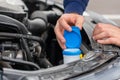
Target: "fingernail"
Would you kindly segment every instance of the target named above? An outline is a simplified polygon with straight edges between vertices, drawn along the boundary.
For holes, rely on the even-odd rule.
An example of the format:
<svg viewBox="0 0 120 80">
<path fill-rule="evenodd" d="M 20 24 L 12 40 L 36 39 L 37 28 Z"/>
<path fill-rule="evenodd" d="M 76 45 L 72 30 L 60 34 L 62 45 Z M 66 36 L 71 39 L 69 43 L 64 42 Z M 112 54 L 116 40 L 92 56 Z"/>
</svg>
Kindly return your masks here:
<svg viewBox="0 0 120 80">
<path fill-rule="evenodd" d="M 66 47 L 64 44 L 63 49 L 63 50 L 67 48 Z"/>
<path fill-rule="evenodd" d="M 72 30 L 71 26 L 70 28 L 69 26 L 68 31 L 70 31 L 71 33 Z"/>
<path fill-rule="evenodd" d="M 63 40 L 61 40 L 62 43 L 66 43 L 65 42 L 64 38 Z"/>
</svg>

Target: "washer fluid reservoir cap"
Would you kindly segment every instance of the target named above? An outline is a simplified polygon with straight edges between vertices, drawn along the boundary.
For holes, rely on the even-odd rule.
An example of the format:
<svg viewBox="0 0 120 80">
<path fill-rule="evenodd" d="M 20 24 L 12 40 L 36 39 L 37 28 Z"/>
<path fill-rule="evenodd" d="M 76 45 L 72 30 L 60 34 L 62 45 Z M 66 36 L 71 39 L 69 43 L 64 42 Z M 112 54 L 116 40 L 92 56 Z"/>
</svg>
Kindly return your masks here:
<svg viewBox="0 0 120 80">
<path fill-rule="evenodd" d="M 79 28 L 75 26 L 71 26 L 72 30 L 71 32 L 70 32 L 66 30 L 64 32 L 64 37 L 66 41 L 65 46 L 66 44 L 66 48 L 80 48 L 82 41 L 81 32 L 80 34 L 80 29 Z"/>
</svg>

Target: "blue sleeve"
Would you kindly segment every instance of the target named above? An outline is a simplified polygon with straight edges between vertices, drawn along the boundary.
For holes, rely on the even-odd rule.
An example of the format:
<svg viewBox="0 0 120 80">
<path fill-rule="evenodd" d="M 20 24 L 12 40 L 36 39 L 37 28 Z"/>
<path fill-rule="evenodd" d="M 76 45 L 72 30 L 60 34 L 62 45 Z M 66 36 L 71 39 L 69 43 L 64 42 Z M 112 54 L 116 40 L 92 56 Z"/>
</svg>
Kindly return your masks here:
<svg viewBox="0 0 120 80">
<path fill-rule="evenodd" d="M 77 13 L 82 15 L 85 10 L 89 0 L 64 0 L 64 7 L 65 13 Z"/>
</svg>

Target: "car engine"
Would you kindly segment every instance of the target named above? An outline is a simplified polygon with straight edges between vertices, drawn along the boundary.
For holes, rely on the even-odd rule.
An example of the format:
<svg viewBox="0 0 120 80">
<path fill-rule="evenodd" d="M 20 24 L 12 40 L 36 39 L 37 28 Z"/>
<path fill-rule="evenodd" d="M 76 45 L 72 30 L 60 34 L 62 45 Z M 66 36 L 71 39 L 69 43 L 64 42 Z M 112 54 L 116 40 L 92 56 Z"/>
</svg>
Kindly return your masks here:
<svg viewBox="0 0 120 80">
<path fill-rule="evenodd" d="M 108 61 L 112 61 L 113 60 L 120 55 L 119 52 L 119 47 L 117 47 L 113 45 L 102 45 L 95 42 L 91 37 L 95 24 L 99 23 L 100 22 L 108 23 L 116 25 L 114 22 L 110 22 L 98 15 L 94 13 L 90 12 L 87 12 L 91 15 L 89 16 L 85 16 L 85 22 L 83 30 L 81 32 L 83 40 L 81 48 L 83 54 L 86 55 L 82 60 L 68 64 L 63 65 L 63 61 L 62 50 L 57 42 L 54 30 L 55 25 L 58 19 L 64 12 L 64 10 L 61 2 L 56 0 L 0 0 L 0 68 L 1 80 L 55 80 L 70 79 L 67 77 L 72 77 L 79 73 L 80 74 L 87 72 L 96 68 L 100 66 Z M 4 77 L 1 76 L 4 75 Z"/>
<path fill-rule="evenodd" d="M 53 66 L 54 65 L 58 65 L 58 63 L 54 64 L 56 63 L 49 57 L 51 52 L 56 51 L 54 50 L 53 50 L 56 44 L 59 47 L 54 39 L 55 38 L 53 28 L 56 22 L 56 21 L 62 13 L 63 12 L 62 9 L 57 8 L 57 7 L 54 2 L 48 1 L 46 0 L 46 2 L 38 0 L 0 0 L 1 3 L 0 8 L 0 48 L 1 62 L 1 66 L 6 67 L 17 69 L 30 70 L 37 70 L 41 68 L 48 68 Z M 49 62 L 52 61 L 54 62 Z M 51 46 L 51 50 L 50 48 Z"/>
</svg>

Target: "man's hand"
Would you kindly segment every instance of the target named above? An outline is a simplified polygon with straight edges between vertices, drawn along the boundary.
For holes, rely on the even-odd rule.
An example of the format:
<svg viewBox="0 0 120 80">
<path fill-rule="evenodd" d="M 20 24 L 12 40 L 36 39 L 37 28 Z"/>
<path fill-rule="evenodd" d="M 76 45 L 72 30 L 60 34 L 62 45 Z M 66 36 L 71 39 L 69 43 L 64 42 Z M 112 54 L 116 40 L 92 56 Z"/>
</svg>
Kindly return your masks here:
<svg viewBox="0 0 120 80">
<path fill-rule="evenodd" d="M 71 31 L 72 31 L 71 27 L 69 26 L 77 26 L 81 29 L 82 29 L 82 25 L 84 21 L 84 20 L 83 16 L 80 15 L 76 13 L 71 13 L 69 14 L 63 14 L 58 20 L 54 30 L 56 35 L 56 37 L 58 41 L 58 42 L 62 49 L 65 49 L 66 48 L 65 43 L 66 42 L 63 36 L 64 32 L 64 30 Z"/>
<path fill-rule="evenodd" d="M 100 24 L 97 24 L 93 32 L 93 39 L 95 40 L 99 43 L 104 44 L 113 44 L 119 46 L 120 46 L 120 28 L 117 27 L 109 24 L 98 23 Z"/>
</svg>

